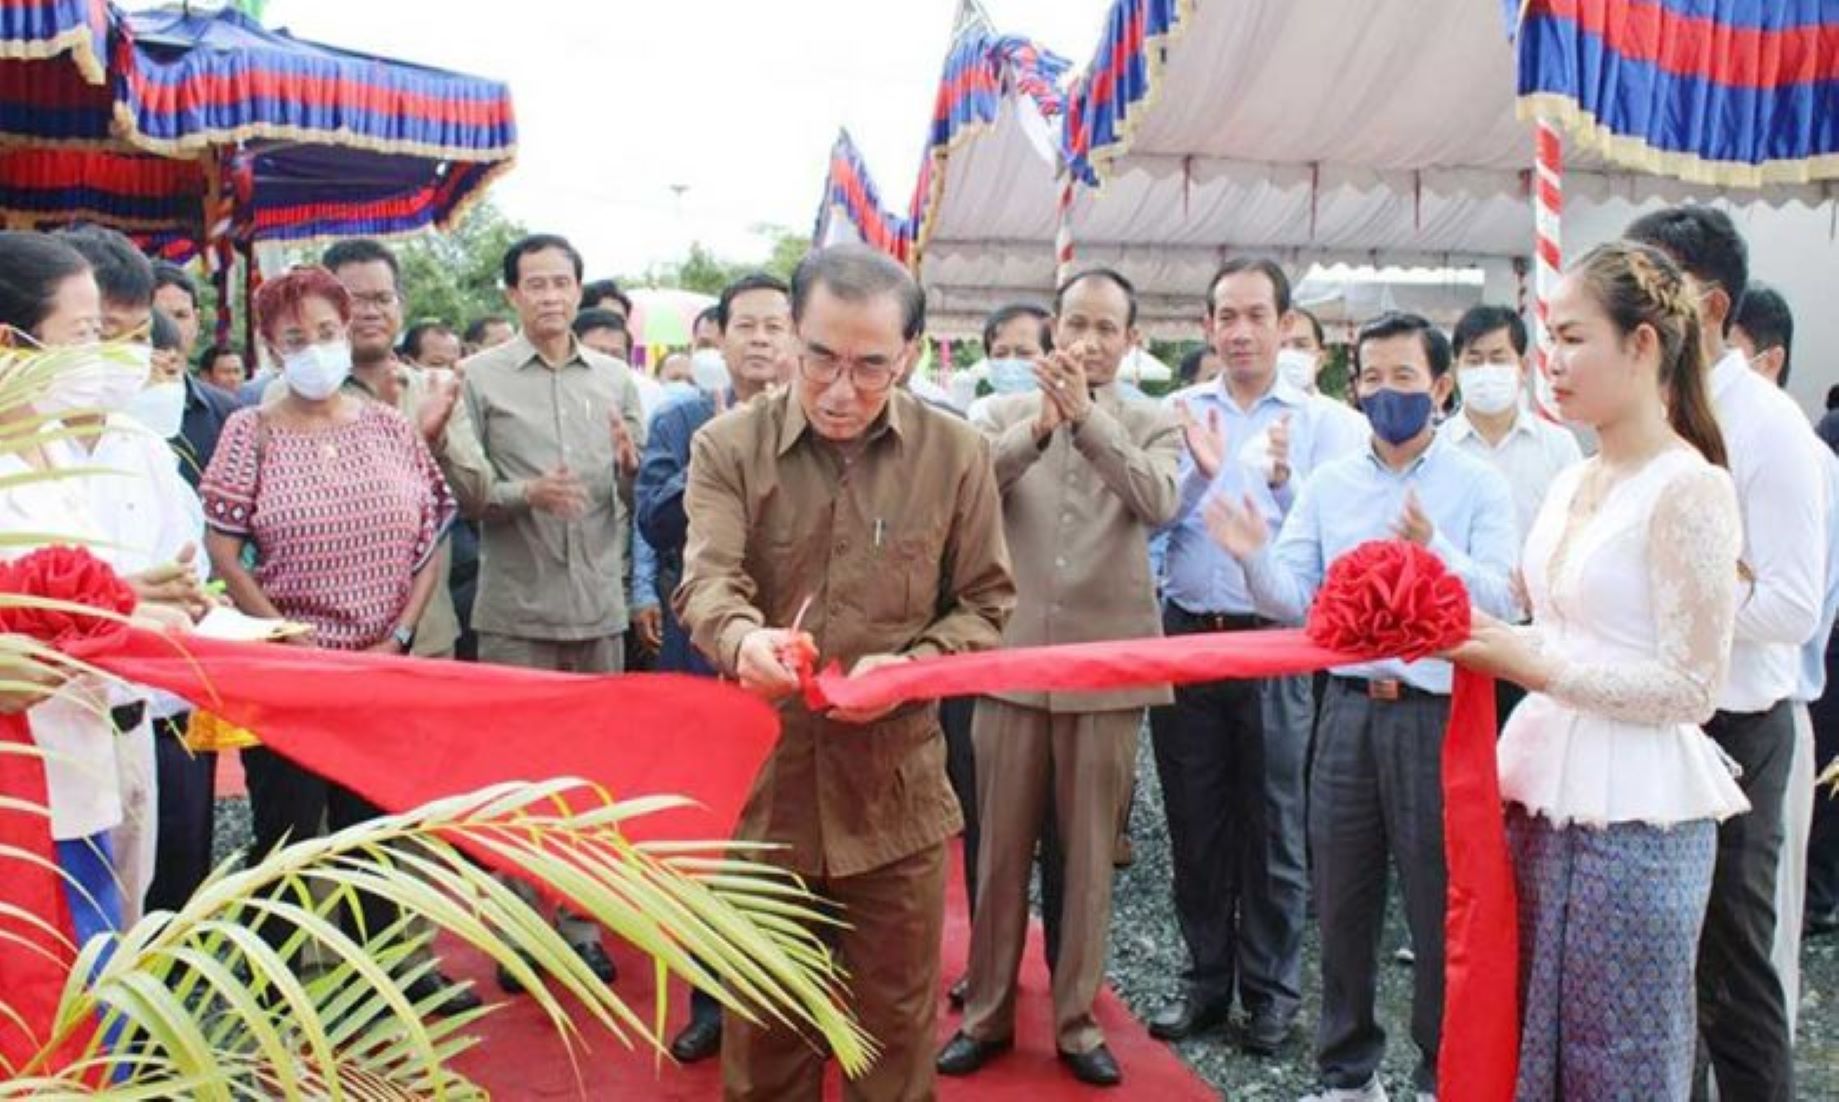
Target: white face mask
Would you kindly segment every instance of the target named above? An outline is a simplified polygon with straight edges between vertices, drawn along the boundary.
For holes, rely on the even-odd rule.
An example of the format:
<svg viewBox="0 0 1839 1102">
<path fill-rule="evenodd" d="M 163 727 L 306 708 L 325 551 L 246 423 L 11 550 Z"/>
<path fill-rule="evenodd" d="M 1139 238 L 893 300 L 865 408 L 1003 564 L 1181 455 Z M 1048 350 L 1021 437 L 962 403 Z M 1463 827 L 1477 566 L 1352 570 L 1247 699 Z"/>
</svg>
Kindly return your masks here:
<svg viewBox="0 0 1839 1102">
<path fill-rule="evenodd" d="M 180 434 L 185 406 L 186 391 L 184 381 L 173 380 L 145 387 L 131 399 L 123 411 L 149 429 L 154 435 L 163 440 L 173 439 Z"/>
<path fill-rule="evenodd" d="M 1460 391 L 1465 405 L 1484 415 L 1498 415 L 1515 407 L 1519 399 L 1519 372 L 1511 366 L 1487 365 L 1459 368 Z"/>
<path fill-rule="evenodd" d="M 35 403 L 40 414 L 53 417 L 71 413 L 106 413 L 122 410 L 145 386 L 151 367 L 151 347 L 143 343 L 130 343 L 111 346 L 94 345 L 79 359 L 53 379 L 46 394 Z"/>
<path fill-rule="evenodd" d="M 1308 393 L 1314 393 L 1315 387 L 1317 360 L 1315 355 L 1301 350 L 1285 348 L 1280 350 L 1277 357 L 1277 371 L 1280 378 L 1293 387 Z"/>
<path fill-rule="evenodd" d="M 713 393 L 726 389 L 730 385 L 731 379 L 725 358 L 719 350 L 706 348 L 695 351 L 691 356 L 692 378 L 697 388 L 706 392 Z"/>
<path fill-rule="evenodd" d="M 283 358 L 283 375 L 290 389 L 303 398 L 313 401 L 325 400 L 335 394 L 349 376 L 351 364 L 351 351 L 348 341 L 340 340 L 311 346 Z"/>
</svg>

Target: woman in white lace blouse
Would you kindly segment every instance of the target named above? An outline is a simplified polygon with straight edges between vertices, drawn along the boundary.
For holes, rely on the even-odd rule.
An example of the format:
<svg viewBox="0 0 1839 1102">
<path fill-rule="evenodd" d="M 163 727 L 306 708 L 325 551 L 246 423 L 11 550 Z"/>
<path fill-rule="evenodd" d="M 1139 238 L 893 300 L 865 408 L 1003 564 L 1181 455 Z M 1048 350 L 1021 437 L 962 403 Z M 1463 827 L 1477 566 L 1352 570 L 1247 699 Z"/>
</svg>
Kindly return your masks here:
<svg viewBox="0 0 1839 1102">
<path fill-rule="evenodd" d="M 1534 623 L 1518 630 L 1482 618 L 1455 660 L 1524 685 L 1532 694 L 1510 717 L 1497 752 L 1519 897 L 1523 1011 L 1517 1098 L 1688 1098 L 1695 1032 L 1694 964 L 1715 860 L 1717 822 L 1749 809 L 1723 758 L 1698 726 L 1710 718 L 1727 667 L 1740 582 L 1741 521 L 1721 438 L 1709 404 L 1695 305 L 1680 270 L 1655 249 L 1621 242 L 1592 251 L 1571 269 L 1552 298 L 1552 385 L 1563 416 L 1596 429 L 1602 452 L 1558 477 L 1528 538 L 1523 567 Z"/>
</svg>

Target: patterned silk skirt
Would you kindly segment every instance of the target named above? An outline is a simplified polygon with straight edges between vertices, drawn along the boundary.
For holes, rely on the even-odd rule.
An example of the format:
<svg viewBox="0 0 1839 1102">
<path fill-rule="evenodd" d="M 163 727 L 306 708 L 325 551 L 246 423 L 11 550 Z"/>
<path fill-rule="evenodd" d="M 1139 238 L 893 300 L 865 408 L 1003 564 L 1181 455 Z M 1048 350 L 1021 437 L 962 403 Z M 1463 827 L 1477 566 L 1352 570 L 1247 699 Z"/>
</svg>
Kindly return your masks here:
<svg viewBox="0 0 1839 1102">
<path fill-rule="evenodd" d="M 1508 809 L 1507 829 L 1519 898 L 1522 1026 L 1516 1098 L 1521 1102 L 1575 1099 L 1664 1102 L 1689 1098 L 1696 1031 L 1694 967 L 1716 856 L 1716 822 L 1706 819 L 1662 827 L 1627 822 L 1606 827 L 1559 827 L 1514 805 Z"/>
</svg>

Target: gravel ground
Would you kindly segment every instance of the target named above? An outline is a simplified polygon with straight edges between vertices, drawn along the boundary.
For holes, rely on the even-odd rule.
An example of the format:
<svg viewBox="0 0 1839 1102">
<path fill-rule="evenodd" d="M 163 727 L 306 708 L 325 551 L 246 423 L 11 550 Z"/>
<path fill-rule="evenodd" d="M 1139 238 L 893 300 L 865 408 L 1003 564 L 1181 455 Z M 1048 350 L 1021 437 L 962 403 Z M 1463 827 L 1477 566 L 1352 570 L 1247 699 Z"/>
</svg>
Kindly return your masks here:
<svg viewBox="0 0 1839 1102">
<path fill-rule="evenodd" d="M 1135 865 L 1120 873 L 1114 892 L 1110 978 L 1114 987 L 1135 1013 L 1146 1018 L 1176 993 L 1187 954 L 1174 918 L 1167 834 L 1161 795 L 1146 733 L 1140 754 L 1138 791 L 1131 824 Z M 1302 1011 L 1296 1033 L 1275 1058 L 1261 1059 L 1240 1053 L 1234 1034 L 1214 1034 L 1174 1046 L 1185 1061 L 1229 1099 L 1292 1100 L 1315 1088 L 1312 1036 L 1319 1009 L 1319 955 L 1313 923 L 1306 934 Z M 1804 1099 L 1839 1099 L 1839 936 L 1809 942 L 1803 949 L 1802 1001 L 1797 1050 L 1797 1096 Z M 1415 1050 L 1408 1039 L 1412 972 L 1408 966 L 1388 964 L 1381 968 L 1380 1018 L 1389 1040 L 1383 1073 L 1391 1097 L 1410 1099 Z M 1405 944 L 1404 921 L 1394 898 L 1383 943 L 1388 952 Z"/>
<path fill-rule="evenodd" d="M 1145 1018 L 1176 993 L 1187 955 L 1174 919 L 1167 835 L 1160 792 L 1147 737 L 1143 741 L 1139 768 L 1140 782 L 1131 825 L 1136 864 L 1119 874 L 1115 892 L 1110 980 L 1133 1012 Z M 1305 944 L 1304 1003 L 1297 1031 L 1276 1057 L 1262 1060 L 1239 1052 L 1232 1034 L 1214 1034 L 1177 1045 L 1177 1052 L 1204 1078 L 1233 1100 L 1292 1100 L 1309 1092 L 1316 1085 L 1310 1043 L 1319 1006 L 1319 971 L 1315 931 L 1311 925 Z M 1803 953 L 1803 996 L 1797 1056 L 1798 1095 L 1804 1099 L 1839 1099 L 1839 937 L 1809 942 Z M 1389 964 L 1382 969 L 1379 1002 L 1382 1023 L 1391 1041 L 1383 1072 L 1393 1097 L 1410 1098 L 1413 1053 L 1408 1030 L 1412 972 L 1408 966 Z M 246 799 L 219 801 L 217 817 L 218 859 L 248 843 L 250 824 Z M 1404 924 L 1394 900 L 1384 944 L 1389 950 L 1405 944 Z"/>
</svg>

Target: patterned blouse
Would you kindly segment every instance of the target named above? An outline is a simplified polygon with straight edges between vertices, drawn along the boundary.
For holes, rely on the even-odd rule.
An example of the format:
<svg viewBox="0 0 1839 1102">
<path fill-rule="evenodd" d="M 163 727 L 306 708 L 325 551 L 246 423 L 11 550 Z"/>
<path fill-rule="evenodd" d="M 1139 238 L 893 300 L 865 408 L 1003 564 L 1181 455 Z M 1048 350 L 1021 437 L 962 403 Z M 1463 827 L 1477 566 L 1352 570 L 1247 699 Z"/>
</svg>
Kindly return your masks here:
<svg viewBox="0 0 1839 1102">
<path fill-rule="evenodd" d="M 457 511 L 447 484 L 421 438 L 402 416 L 382 405 L 366 402 L 353 423 L 308 432 L 281 426 L 255 409 L 241 410 L 227 419 L 214 456 L 199 486 L 209 527 L 253 542 L 257 554 L 256 583 L 284 617 L 314 626 L 319 646 L 355 651 L 375 644 L 390 636 L 409 597 L 414 575 L 429 561 Z"/>
</svg>

